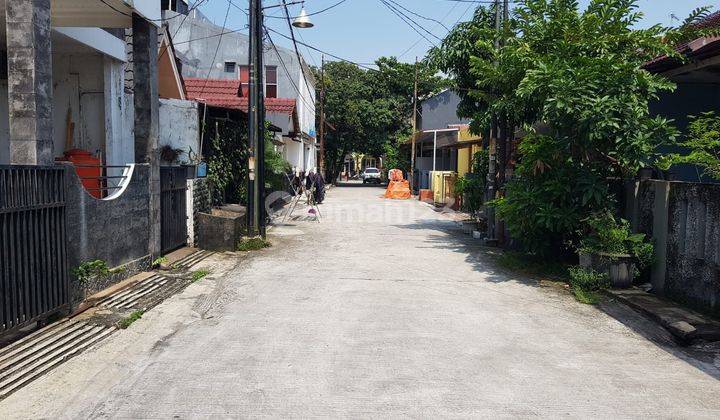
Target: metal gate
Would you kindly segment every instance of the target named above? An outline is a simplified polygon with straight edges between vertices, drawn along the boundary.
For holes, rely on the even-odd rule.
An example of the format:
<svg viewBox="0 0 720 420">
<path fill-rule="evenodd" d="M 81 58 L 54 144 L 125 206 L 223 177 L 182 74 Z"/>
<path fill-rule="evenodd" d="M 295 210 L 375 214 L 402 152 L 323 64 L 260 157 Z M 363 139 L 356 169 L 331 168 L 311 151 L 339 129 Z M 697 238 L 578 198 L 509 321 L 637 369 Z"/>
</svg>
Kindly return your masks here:
<svg viewBox="0 0 720 420">
<path fill-rule="evenodd" d="M 187 179 L 187 167 L 160 167 L 161 183 L 161 246 L 163 254 L 186 245 L 187 243 L 187 216 L 186 201 Z"/>
<path fill-rule="evenodd" d="M 0 166 L 0 335 L 13 331 L 58 312 L 69 308 L 69 288 L 66 243 L 64 167 L 16 166 Z"/>
</svg>

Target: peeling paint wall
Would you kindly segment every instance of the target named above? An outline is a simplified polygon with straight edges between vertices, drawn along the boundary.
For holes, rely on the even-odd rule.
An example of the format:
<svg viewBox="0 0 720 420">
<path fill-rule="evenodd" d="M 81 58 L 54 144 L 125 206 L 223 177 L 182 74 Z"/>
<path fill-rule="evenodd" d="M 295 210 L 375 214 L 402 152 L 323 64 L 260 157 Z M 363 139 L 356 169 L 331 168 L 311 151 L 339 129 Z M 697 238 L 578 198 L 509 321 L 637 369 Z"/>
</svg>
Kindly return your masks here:
<svg viewBox="0 0 720 420">
<path fill-rule="evenodd" d="M 635 194 L 630 193 L 626 209 L 626 217 L 633 221 L 634 229 L 651 237 L 655 246 L 655 260 L 651 277 L 654 292 L 698 309 L 720 315 L 720 185 L 712 184 L 658 181 L 643 181 L 636 186 L 630 185 Z"/>
<path fill-rule="evenodd" d="M 159 147 L 168 145 L 176 149 L 180 149 L 184 152 L 178 158 L 179 162 L 189 163 L 191 158 L 197 158 L 199 151 L 199 137 L 200 133 L 199 120 L 199 108 L 197 103 L 193 101 L 186 101 L 174 99 L 160 99 L 159 122 Z"/>
<path fill-rule="evenodd" d="M 102 54 L 53 54 L 53 120 L 54 132 L 53 153 L 55 157 L 62 156 L 66 150 L 67 132 L 67 117 L 69 111 L 74 125 L 71 148 L 87 150 L 97 156 L 104 156 L 106 152 L 105 142 L 104 63 Z"/>
</svg>

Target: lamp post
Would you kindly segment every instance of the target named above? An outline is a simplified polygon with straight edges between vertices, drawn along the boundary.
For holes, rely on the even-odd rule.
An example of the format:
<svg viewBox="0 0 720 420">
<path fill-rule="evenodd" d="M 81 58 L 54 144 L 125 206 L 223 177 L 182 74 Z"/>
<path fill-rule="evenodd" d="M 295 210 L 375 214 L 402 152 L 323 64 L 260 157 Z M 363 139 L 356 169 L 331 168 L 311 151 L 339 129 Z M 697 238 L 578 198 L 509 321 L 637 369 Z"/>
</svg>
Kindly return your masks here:
<svg viewBox="0 0 720 420">
<path fill-rule="evenodd" d="M 286 4 L 263 7 L 262 0 L 249 0 L 249 63 L 250 79 L 249 84 L 248 127 L 249 165 L 247 220 L 248 234 L 266 237 L 265 188 L 265 121 L 263 67 L 263 10 L 267 8 L 282 7 Z M 293 20 L 293 26 L 299 28 L 309 28 L 314 26 L 303 8 L 300 15 Z M 303 3 L 302 1 L 287 3 L 287 5 Z"/>
</svg>

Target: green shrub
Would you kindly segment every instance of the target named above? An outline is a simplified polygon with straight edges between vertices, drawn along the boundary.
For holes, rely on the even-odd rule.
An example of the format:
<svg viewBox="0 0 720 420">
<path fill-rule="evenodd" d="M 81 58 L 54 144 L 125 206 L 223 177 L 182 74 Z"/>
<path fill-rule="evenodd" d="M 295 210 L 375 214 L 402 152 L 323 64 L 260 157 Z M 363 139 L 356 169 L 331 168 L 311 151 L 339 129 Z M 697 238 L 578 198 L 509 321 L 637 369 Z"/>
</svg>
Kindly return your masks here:
<svg viewBox="0 0 720 420">
<path fill-rule="evenodd" d="M 120 268 L 112 270 L 108 268 L 107 263 L 103 260 L 95 260 L 91 261 L 82 262 L 78 267 L 71 270 L 72 273 L 82 284 L 94 277 L 104 277 L 114 273 L 122 272 L 125 268 Z"/>
<path fill-rule="evenodd" d="M 608 273 L 601 273 L 594 270 L 582 267 L 571 267 L 568 271 L 569 273 L 571 290 L 578 300 L 583 303 L 590 304 L 595 304 L 600 300 L 597 292 L 610 287 L 610 281 Z"/>
<path fill-rule="evenodd" d="M 663 156 L 658 162 L 659 167 L 666 170 L 676 164 L 694 164 L 703 167 L 705 175 L 711 176 L 716 179 L 720 180 L 720 117 L 714 112 L 709 112 L 696 116 L 691 116 L 687 139 L 679 144 L 688 149 L 688 153 L 684 155 L 678 154 L 671 154 Z"/>
<path fill-rule="evenodd" d="M 580 242 L 578 251 L 590 254 L 631 255 L 634 259 L 638 270 L 642 271 L 652 264 L 654 256 L 654 248 L 652 244 L 646 241 L 646 234 L 632 234 L 628 220 L 623 219 L 617 220 L 608 210 L 594 215 L 586 220 L 587 234 Z"/>
<path fill-rule="evenodd" d="M 576 266 L 568 269 L 570 281 L 572 287 L 587 291 L 595 291 L 610 288 L 609 274 L 598 272 L 592 269 Z"/>
<path fill-rule="evenodd" d="M 151 262 L 153 267 L 157 267 L 168 262 L 168 258 L 165 256 L 163 256 L 161 257 L 157 258 Z"/>
</svg>

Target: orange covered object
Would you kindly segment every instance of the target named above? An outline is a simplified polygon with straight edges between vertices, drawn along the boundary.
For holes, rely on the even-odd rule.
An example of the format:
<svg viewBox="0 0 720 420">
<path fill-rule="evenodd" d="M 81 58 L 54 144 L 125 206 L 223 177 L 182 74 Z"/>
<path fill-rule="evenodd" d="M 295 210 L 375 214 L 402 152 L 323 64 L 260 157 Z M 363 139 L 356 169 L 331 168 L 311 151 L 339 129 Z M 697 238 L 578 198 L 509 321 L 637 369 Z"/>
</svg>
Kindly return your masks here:
<svg viewBox="0 0 720 420">
<path fill-rule="evenodd" d="M 434 194 L 432 190 L 428 189 L 420 189 L 419 194 L 419 200 L 424 202 L 433 203 L 434 201 Z"/>
<path fill-rule="evenodd" d="M 389 171 L 389 176 L 390 180 L 385 194 L 385 198 L 394 199 L 411 199 L 411 193 L 408 180 L 404 180 L 404 178 L 401 170 L 397 169 L 393 169 Z"/>
<path fill-rule="evenodd" d="M 391 169 L 388 174 L 389 180 L 392 181 L 400 181 L 404 180 L 403 174 L 401 170 L 397 169 Z"/>
<path fill-rule="evenodd" d="M 78 149 L 74 149 L 65 152 L 65 160 L 71 162 L 76 165 L 82 165 L 75 167 L 76 172 L 80 179 L 82 184 L 91 196 L 99 199 L 102 198 L 101 184 L 102 176 L 102 162 L 89 152 Z"/>
</svg>

